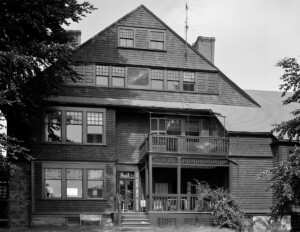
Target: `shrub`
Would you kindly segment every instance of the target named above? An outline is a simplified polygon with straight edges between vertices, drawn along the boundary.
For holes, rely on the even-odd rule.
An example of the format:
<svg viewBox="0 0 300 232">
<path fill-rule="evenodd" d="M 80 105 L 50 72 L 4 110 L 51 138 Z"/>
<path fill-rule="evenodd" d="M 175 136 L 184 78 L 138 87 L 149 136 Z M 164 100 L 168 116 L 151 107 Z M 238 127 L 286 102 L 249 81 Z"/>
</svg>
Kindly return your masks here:
<svg viewBox="0 0 300 232">
<path fill-rule="evenodd" d="M 222 188 L 213 189 L 208 186 L 207 183 L 196 181 L 196 187 L 198 195 L 198 204 L 203 204 L 203 202 L 206 202 L 212 214 L 213 220 L 215 225 L 221 228 L 228 228 L 240 231 L 246 229 L 249 225 L 248 221 L 245 217 L 245 215 L 241 208 L 237 199 L 226 190 Z"/>
</svg>

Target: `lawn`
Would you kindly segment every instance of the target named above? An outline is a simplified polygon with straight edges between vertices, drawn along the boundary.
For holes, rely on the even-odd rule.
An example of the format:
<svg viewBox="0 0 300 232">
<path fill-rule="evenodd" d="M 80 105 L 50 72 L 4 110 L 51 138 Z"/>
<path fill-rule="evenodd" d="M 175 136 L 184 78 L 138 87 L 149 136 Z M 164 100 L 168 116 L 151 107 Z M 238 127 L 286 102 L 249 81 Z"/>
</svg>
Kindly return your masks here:
<svg viewBox="0 0 300 232">
<path fill-rule="evenodd" d="M 233 230 L 225 229 L 220 229 L 211 227 L 195 226 L 170 227 L 158 227 L 140 230 L 136 229 L 137 230 L 131 230 L 119 228 L 117 227 L 109 229 L 100 229 L 99 227 L 89 226 L 82 226 L 84 227 L 80 227 L 52 228 L 38 228 L 19 230 L 7 230 L 7 232 L 120 232 L 122 231 L 127 232 L 131 231 L 160 232 L 175 232 L 173 231 L 180 232 L 200 232 L 198 231 L 205 232 L 233 232 Z"/>
</svg>

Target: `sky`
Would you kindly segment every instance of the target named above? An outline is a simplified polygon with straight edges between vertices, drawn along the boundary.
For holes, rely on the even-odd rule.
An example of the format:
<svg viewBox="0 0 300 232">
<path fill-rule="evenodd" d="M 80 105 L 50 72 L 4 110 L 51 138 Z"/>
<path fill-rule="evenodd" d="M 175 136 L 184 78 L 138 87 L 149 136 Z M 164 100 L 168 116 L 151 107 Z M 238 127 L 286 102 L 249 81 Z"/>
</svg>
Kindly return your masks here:
<svg viewBox="0 0 300 232">
<path fill-rule="evenodd" d="M 78 23 L 72 23 L 67 29 L 82 30 L 82 43 L 95 35 L 116 21 L 142 4 L 144 5 L 178 34 L 185 39 L 185 4 L 188 4 L 188 25 L 189 27 L 187 40 L 190 45 L 195 42 L 198 36 L 202 36 L 215 37 L 215 65 L 229 78 L 243 89 L 279 91 L 279 85 L 282 83 L 280 77 L 283 73 L 282 69 L 275 66 L 277 62 L 285 57 L 293 57 L 300 61 L 300 0 L 87 0 L 97 8 L 93 13 L 88 15 Z"/>
</svg>

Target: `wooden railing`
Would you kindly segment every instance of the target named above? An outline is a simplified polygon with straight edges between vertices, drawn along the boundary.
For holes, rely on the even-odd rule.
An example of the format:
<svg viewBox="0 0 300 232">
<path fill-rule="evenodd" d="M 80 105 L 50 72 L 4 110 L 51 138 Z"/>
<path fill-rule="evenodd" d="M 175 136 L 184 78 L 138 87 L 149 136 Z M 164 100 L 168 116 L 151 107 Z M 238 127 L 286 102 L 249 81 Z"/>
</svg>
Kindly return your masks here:
<svg viewBox="0 0 300 232">
<path fill-rule="evenodd" d="M 185 136 L 159 135 L 150 134 L 143 142 L 140 147 L 140 155 L 141 159 L 147 152 L 173 153 L 191 153 L 196 154 L 194 153 L 209 154 L 222 154 L 227 155 L 229 148 L 229 142 L 228 138 L 224 137 L 207 137 Z"/>
<path fill-rule="evenodd" d="M 206 212 L 210 212 L 211 208 L 210 206 L 210 202 L 207 202 L 201 199 L 195 194 L 180 194 L 179 196 L 176 194 L 153 194 L 152 197 L 152 205 L 150 206 L 150 210 L 159 211 L 189 211 Z"/>
</svg>

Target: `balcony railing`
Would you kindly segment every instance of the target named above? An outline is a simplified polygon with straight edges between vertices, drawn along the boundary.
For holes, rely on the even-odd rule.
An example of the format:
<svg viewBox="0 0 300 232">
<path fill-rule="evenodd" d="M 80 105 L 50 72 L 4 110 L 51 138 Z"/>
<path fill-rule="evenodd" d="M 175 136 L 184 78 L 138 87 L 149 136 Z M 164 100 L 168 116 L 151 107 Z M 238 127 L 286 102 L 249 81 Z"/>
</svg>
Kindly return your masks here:
<svg viewBox="0 0 300 232">
<path fill-rule="evenodd" d="M 205 201 L 195 194 L 180 194 L 179 196 L 176 194 L 153 194 L 152 199 L 152 205 L 150 206 L 150 210 L 159 211 L 189 211 L 206 212 L 210 212 L 211 210 L 211 206 L 210 202 Z"/>
<path fill-rule="evenodd" d="M 140 157 L 142 158 L 147 152 L 170 153 L 193 154 L 212 154 L 227 155 L 229 148 L 229 142 L 228 138 L 224 137 L 207 137 L 185 136 L 159 135 L 155 134 L 150 134 L 143 142 L 140 147 Z"/>
</svg>

